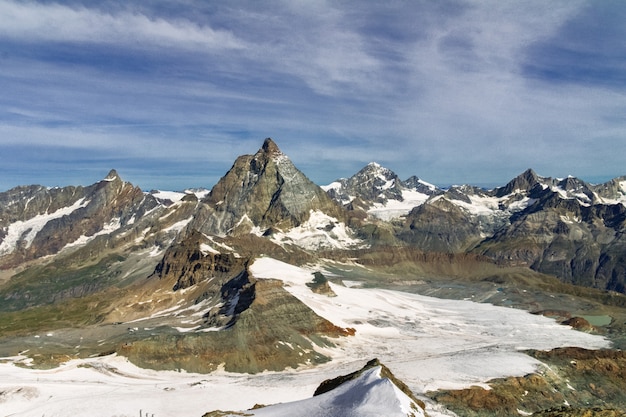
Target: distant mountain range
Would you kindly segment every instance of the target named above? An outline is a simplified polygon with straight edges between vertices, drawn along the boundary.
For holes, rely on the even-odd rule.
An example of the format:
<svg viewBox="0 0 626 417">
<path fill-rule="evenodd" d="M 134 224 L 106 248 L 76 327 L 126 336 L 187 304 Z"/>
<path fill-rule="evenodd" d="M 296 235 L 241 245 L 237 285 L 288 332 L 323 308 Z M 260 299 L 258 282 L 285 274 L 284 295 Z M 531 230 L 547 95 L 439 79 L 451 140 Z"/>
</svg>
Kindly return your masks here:
<svg viewBox="0 0 626 417">
<path fill-rule="evenodd" d="M 624 292 L 626 283 L 626 242 L 624 236 L 626 221 L 626 177 L 617 178 L 604 184 L 592 185 L 573 177 L 558 179 L 542 177 L 529 169 L 502 187 L 487 190 L 467 185 L 441 189 L 416 177 L 401 181 L 394 172 L 375 163 L 369 164 L 353 176 L 320 188 L 299 171 L 270 138 L 257 153 L 240 157 L 224 177 L 208 192 L 167 193 L 156 191 L 144 193 L 137 187 L 123 181 L 113 170 L 103 180 L 89 187 L 46 188 L 41 186 L 21 186 L 0 194 L 0 264 L 2 268 L 14 267 L 41 257 L 76 252 L 79 257 L 89 246 L 131 246 L 133 250 L 150 247 L 160 251 L 194 231 L 210 236 L 238 236 L 252 234 L 282 245 L 294 245 L 310 250 L 322 248 L 345 248 L 382 245 L 408 245 L 427 252 L 474 253 L 484 255 L 496 262 L 529 267 L 574 284 Z M 367 234 L 377 223 L 382 235 Z"/>
<path fill-rule="evenodd" d="M 626 176 L 596 186 L 572 177 L 561 179 L 545 178 L 529 169 L 501 187 L 488 190 L 467 185 L 441 189 L 415 176 L 403 181 L 392 171 L 372 162 L 353 176 L 322 187 L 311 182 L 269 138 L 255 154 L 241 156 L 211 190 L 145 191 L 123 180 L 114 169 L 93 186 L 52 188 L 35 185 L 17 187 L 0 194 L 0 316 L 9 317 L 0 328 L 0 354 L 3 340 L 51 328 L 106 326 L 106 335 L 87 342 L 60 344 L 48 355 L 36 356 L 42 361 L 60 361 L 64 355 L 86 356 L 99 352 L 117 352 L 142 367 L 209 372 L 221 367 L 230 372 L 257 372 L 324 363 L 332 359 L 319 347 L 332 346 L 335 339 L 353 336 L 355 329 L 320 316 L 280 281 L 256 275 L 250 268 L 257 258 L 271 257 L 293 265 L 356 265 L 383 271 L 401 271 L 391 282 L 456 277 L 466 274 L 491 284 L 520 279 L 520 285 L 555 288 L 554 280 L 600 290 L 592 295 L 598 299 L 626 291 Z M 334 296 L 328 276 L 320 272 L 300 283 L 307 291 Z M 377 384 L 378 374 L 370 372 L 357 385 Z M 142 327 L 121 324 L 142 321 Z"/>
</svg>

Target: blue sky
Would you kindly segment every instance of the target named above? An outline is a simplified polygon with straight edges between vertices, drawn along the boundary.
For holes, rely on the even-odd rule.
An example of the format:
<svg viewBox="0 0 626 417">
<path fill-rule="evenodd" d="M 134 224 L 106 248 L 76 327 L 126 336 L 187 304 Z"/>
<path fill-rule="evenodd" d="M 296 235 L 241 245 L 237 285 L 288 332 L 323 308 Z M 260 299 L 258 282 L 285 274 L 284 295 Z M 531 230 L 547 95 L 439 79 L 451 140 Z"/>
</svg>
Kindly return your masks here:
<svg viewBox="0 0 626 417">
<path fill-rule="evenodd" d="M 393 170 L 403 179 L 413 175 L 443 187 L 451 184 L 502 185 L 529 167 L 544 176 L 563 177 L 570 174 L 595 183 L 626 174 L 626 2 L 620 1 L 358 1 L 216 1 L 196 0 L 112 1 L 0 1 L 0 190 L 35 183 L 51 186 L 91 184 L 115 167 L 123 178 L 145 188 L 180 190 L 189 187 L 211 187 L 231 166 L 237 155 L 255 153 L 266 137 L 272 137 L 298 167 L 318 185 L 351 175 L 373 160 Z"/>
</svg>

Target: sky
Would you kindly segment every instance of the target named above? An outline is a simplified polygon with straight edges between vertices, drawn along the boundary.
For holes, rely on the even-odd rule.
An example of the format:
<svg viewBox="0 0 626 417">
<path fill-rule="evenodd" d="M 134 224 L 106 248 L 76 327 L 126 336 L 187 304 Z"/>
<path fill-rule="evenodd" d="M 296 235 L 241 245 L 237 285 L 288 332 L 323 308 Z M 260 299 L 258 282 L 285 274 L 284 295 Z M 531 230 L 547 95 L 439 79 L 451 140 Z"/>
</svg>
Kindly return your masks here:
<svg viewBox="0 0 626 417">
<path fill-rule="evenodd" d="M 530 167 L 542 176 L 563 177 L 572 175 L 597 184 L 626 173 L 626 3 L 622 1 L 541 0 L 333 1 L 301 0 L 147 0 L 139 2 L 120 0 L 15 1 L 0 0 L 0 192 L 26 183 L 50 186 L 88 185 L 105 177 L 110 169 L 116 169 L 122 178 L 145 189 L 175 190 L 213 186 L 228 170 L 238 155 L 255 153 L 269 136 L 311 180 L 321 185 L 352 175 L 372 160 L 406 178 L 414 175 L 442 187 L 453 184 L 502 185 Z"/>
</svg>

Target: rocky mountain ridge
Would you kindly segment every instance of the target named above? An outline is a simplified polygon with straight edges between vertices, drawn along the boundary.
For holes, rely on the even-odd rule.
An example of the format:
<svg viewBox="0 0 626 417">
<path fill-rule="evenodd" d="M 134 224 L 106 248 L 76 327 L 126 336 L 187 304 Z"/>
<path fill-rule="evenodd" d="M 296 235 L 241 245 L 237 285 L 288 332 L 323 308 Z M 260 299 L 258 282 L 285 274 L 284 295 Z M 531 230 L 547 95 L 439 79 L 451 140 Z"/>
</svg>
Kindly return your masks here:
<svg viewBox="0 0 626 417">
<path fill-rule="evenodd" d="M 367 212 L 370 216 L 394 222 L 395 226 L 391 233 L 401 242 L 425 251 L 458 253 L 471 252 L 486 255 L 496 262 L 529 267 L 538 271 L 555 275 L 566 282 L 621 292 L 625 292 L 626 274 L 623 264 L 626 241 L 624 234 L 626 223 L 626 177 L 620 177 L 599 185 L 593 185 L 573 177 L 554 179 L 537 175 L 533 170 L 527 170 L 503 186 L 488 190 L 467 185 L 455 186 L 445 189 L 422 187 L 423 198 L 408 201 L 404 198 L 409 189 L 392 171 L 372 163 L 347 180 L 339 180 L 326 188 L 328 193 L 349 210 Z"/>
<path fill-rule="evenodd" d="M 269 138 L 255 154 L 241 156 L 211 190 L 189 190 L 183 193 L 147 192 L 122 180 L 114 170 L 93 186 L 48 189 L 40 186 L 17 187 L 0 195 L 0 349 L 21 348 L 16 352 L 30 351 L 38 366 L 48 366 L 64 358 L 116 352 L 139 366 L 164 370 L 257 372 L 316 366 L 332 360 L 332 354 L 364 324 L 362 320 L 347 321 L 324 315 L 325 300 L 340 299 L 343 290 L 363 285 L 412 291 L 429 284 L 434 292 L 444 286 L 450 295 L 458 285 L 472 285 L 485 293 L 476 300 L 519 300 L 532 291 L 537 309 L 554 295 L 540 292 L 557 288 L 585 309 L 619 308 L 624 303 L 619 295 L 595 291 L 586 299 L 566 285 L 556 286 L 554 276 L 568 282 L 623 292 L 626 179 L 620 178 L 596 187 L 574 178 L 546 179 L 529 170 L 493 191 L 467 185 L 440 189 L 414 176 L 403 182 L 392 171 L 372 162 L 353 177 L 323 188 L 310 181 Z M 32 337 L 34 332 L 64 331 L 55 348 Z M 610 310 L 611 331 L 620 331 L 619 315 Z M 377 316 L 366 324 L 385 327 L 385 319 Z M 614 297 L 605 307 L 596 307 L 604 295 Z M 85 330 L 99 336 L 84 341 Z"/>
<path fill-rule="evenodd" d="M 358 371 L 322 382 L 311 398 L 289 403 L 278 404 L 267 406 L 258 406 L 242 412 L 234 412 L 214 411 L 207 413 L 202 417 L 233 417 L 242 415 L 253 416 L 293 417 L 300 416 L 312 417 L 333 415 L 334 416 L 346 416 L 377 417 L 383 415 L 391 417 L 425 417 L 424 403 L 418 399 L 414 395 L 403 382 L 396 378 L 388 368 L 377 359 L 373 359 Z"/>
<path fill-rule="evenodd" d="M 0 269 L 15 268 L 27 262 L 71 252 L 84 257 L 86 252 L 96 256 L 118 246 L 151 247 L 155 255 L 196 231 L 209 236 L 240 236 L 255 234 L 280 245 L 297 246 L 307 250 L 368 246 L 377 244 L 408 245 L 426 251 L 458 253 L 469 252 L 483 254 L 497 262 L 523 266 L 554 275 L 566 282 L 624 292 L 626 283 L 626 237 L 626 176 L 598 185 L 593 185 L 572 177 L 557 179 L 542 177 L 529 169 L 503 186 L 488 190 L 466 185 L 441 189 L 416 177 L 401 181 L 395 172 L 371 162 L 351 178 L 338 180 L 327 187 L 318 187 L 296 168 L 269 137 L 255 155 L 242 155 L 210 191 L 188 192 L 176 198 L 158 192 L 144 193 L 137 187 L 123 181 L 113 169 L 102 181 L 87 187 L 46 188 L 41 186 L 21 186 L 0 194 Z"/>
</svg>

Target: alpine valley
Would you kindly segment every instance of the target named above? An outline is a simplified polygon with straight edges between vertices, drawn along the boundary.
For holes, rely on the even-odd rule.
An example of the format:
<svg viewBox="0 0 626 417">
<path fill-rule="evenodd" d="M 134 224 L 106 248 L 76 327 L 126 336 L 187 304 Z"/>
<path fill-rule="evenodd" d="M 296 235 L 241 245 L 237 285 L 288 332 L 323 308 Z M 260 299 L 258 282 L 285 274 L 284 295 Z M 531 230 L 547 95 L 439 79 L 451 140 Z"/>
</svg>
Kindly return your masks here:
<svg viewBox="0 0 626 417">
<path fill-rule="evenodd" d="M 36 185 L 20 186 L 0 194 L 0 415 L 13 416 L 326 416 L 625 416 L 626 398 L 626 176 L 596 186 L 572 177 L 557 179 L 542 177 L 529 169 L 501 187 L 488 190 L 468 185 L 440 188 L 414 176 L 404 181 L 389 169 L 372 162 L 350 178 L 321 187 L 311 182 L 269 138 L 255 154 L 241 156 L 211 190 L 149 191 L 124 181 L 114 169 L 95 185 L 52 188 Z"/>
</svg>

